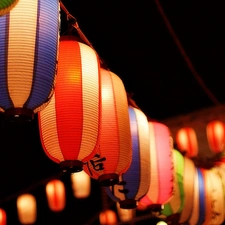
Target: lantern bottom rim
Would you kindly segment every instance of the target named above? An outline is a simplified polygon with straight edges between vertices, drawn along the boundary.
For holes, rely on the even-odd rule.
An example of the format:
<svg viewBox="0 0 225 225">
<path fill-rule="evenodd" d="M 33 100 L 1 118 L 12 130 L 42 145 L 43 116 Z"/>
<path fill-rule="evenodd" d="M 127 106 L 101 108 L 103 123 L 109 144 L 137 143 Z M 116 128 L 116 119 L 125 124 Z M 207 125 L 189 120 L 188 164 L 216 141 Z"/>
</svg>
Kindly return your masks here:
<svg viewBox="0 0 225 225">
<path fill-rule="evenodd" d="M 125 209 L 133 209 L 137 207 L 137 201 L 133 199 L 125 199 L 127 200 L 123 200 L 119 202 L 120 206 L 120 208 Z"/>
<path fill-rule="evenodd" d="M 100 185 L 103 186 L 111 186 L 117 184 L 119 181 L 119 175 L 115 173 L 110 173 L 108 174 L 104 174 L 99 176 L 98 180 Z"/>
<path fill-rule="evenodd" d="M 4 112 L 5 115 L 7 120 L 12 122 L 23 121 L 30 121 L 34 119 L 34 113 L 32 109 L 22 108 L 13 108 L 9 109 L 6 109 Z"/>
<path fill-rule="evenodd" d="M 79 172 L 83 170 L 83 162 L 79 160 L 64 160 L 66 161 L 61 161 L 60 164 L 60 168 L 62 172 L 73 173 Z"/>
</svg>

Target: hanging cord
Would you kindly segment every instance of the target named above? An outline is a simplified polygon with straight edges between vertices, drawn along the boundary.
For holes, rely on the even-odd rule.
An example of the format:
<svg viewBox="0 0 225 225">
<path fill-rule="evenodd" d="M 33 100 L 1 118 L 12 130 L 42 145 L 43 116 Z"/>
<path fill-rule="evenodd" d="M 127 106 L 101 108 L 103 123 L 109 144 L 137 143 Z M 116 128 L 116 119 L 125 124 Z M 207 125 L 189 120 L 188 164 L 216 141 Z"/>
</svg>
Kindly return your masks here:
<svg viewBox="0 0 225 225">
<path fill-rule="evenodd" d="M 188 66 L 194 77 L 197 81 L 204 91 L 215 105 L 219 105 L 221 104 L 213 94 L 207 87 L 202 79 L 194 67 L 190 59 L 187 55 L 180 41 L 176 35 L 167 17 L 164 12 L 159 0 L 155 0 L 156 5 L 158 10 L 164 21 L 169 31 L 169 32 L 173 38 L 175 43 L 177 46 L 181 54 L 184 58 L 185 61 Z"/>
</svg>

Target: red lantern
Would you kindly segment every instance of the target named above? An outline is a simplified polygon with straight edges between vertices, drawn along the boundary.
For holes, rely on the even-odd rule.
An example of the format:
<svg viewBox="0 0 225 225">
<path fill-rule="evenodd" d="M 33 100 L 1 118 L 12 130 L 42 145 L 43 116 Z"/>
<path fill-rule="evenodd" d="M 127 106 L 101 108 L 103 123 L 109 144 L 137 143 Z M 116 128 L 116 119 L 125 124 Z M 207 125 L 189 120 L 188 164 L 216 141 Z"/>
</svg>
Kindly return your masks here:
<svg viewBox="0 0 225 225">
<path fill-rule="evenodd" d="M 6 225 L 7 223 L 7 218 L 5 210 L 0 208 L 0 225 Z"/>
<path fill-rule="evenodd" d="M 65 207 L 66 198 L 65 193 L 65 187 L 63 182 L 55 179 L 48 182 L 46 186 L 46 194 L 48 202 L 49 207 L 52 211 L 57 212 L 62 211 Z"/>
<path fill-rule="evenodd" d="M 100 145 L 95 156 L 84 164 L 84 169 L 87 174 L 93 178 L 98 180 L 102 186 L 109 186 L 113 184 L 118 183 L 119 176 L 127 170 L 130 165 L 132 153 L 131 140 L 130 126 L 127 97 L 125 89 L 121 79 L 115 74 L 107 70 L 102 68 L 101 71 L 102 99 L 102 111 L 101 128 Z"/>
<path fill-rule="evenodd" d="M 44 110 L 40 111 L 39 116 L 39 124 L 40 136 L 43 148 L 48 157 L 55 162 L 60 164 L 62 171 L 77 172 L 83 169 L 83 161 L 87 161 L 93 157 L 99 145 L 99 136 L 101 117 L 101 98 L 99 60 L 94 50 L 85 44 L 76 41 L 75 37 L 68 37 L 61 37 L 60 44 L 59 53 L 58 72 L 54 94 L 50 102 Z"/>
<path fill-rule="evenodd" d="M 112 210 L 109 209 L 105 210 L 101 212 L 100 212 L 99 216 L 99 220 L 101 225 L 115 225 L 117 222 L 117 218 L 116 213 Z"/>
<path fill-rule="evenodd" d="M 213 152 L 218 153 L 222 152 L 224 150 L 225 140 L 225 124 L 222 122 L 218 120 L 213 120 L 215 121 L 212 121 L 207 124 L 206 131 L 208 143 L 210 148 Z"/>
<path fill-rule="evenodd" d="M 187 127 L 183 127 L 177 131 L 176 137 L 176 141 L 178 149 L 186 156 L 190 158 L 197 156 L 198 152 L 198 145 L 196 133 L 193 128 Z"/>
</svg>

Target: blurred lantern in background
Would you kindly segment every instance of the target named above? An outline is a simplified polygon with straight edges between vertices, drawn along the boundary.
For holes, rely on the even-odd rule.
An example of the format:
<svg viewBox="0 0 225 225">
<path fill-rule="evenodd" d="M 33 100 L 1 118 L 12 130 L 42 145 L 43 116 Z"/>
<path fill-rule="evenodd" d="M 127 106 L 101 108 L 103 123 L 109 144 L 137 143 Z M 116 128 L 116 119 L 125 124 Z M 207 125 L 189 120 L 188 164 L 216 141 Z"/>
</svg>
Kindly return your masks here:
<svg viewBox="0 0 225 225">
<path fill-rule="evenodd" d="M 33 118 L 34 114 L 44 108 L 52 96 L 54 89 L 58 55 L 59 33 L 60 22 L 59 15 L 59 0 L 54 0 L 44 1 L 46 0 L 32 1 L 20 0 L 16 6 L 7 14 L 0 17 L 0 50 L 1 54 L 0 59 L 0 111 L 4 112 L 5 115 L 11 119 L 25 118 L 27 121 Z"/>
<path fill-rule="evenodd" d="M 91 189 L 91 179 L 89 175 L 83 170 L 82 171 L 74 173 L 71 174 L 71 180 L 73 192 L 74 197 L 79 198 L 86 198 L 90 195 Z"/>
<path fill-rule="evenodd" d="M 10 12 L 10 9 L 11 11 L 13 7 L 17 4 L 19 0 L 1 0 L 0 3 L 0 16 L 1 16 Z"/>
<path fill-rule="evenodd" d="M 17 199 L 17 208 L 18 218 L 21 224 L 28 225 L 34 224 L 36 222 L 37 214 L 37 207 L 36 200 L 34 196 L 30 194 L 21 194 Z"/>
<path fill-rule="evenodd" d="M 7 223 L 7 217 L 6 213 L 4 209 L 0 208 L 0 225 L 6 225 Z"/>
<path fill-rule="evenodd" d="M 225 146 L 225 124 L 221 121 L 217 120 L 213 120 L 207 124 L 206 131 L 208 143 L 211 150 L 215 153 L 219 153 L 223 151 Z"/>
<path fill-rule="evenodd" d="M 177 147 L 180 152 L 186 156 L 190 158 L 194 157 L 198 155 L 198 145 L 196 133 L 194 129 L 190 127 L 183 127 L 178 130 L 176 136 L 176 141 Z"/>
<path fill-rule="evenodd" d="M 130 106 L 129 109 L 130 120 L 132 143 L 132 159 L 131 164 L 128 170 L 119 177 L 119 183 L 105 188 L 106 192 L 111 199 L 119 203 L 121 208 L 126 209 L 137 208 L 137 201 L 144 196 L 147 192 L 149 187 L 150 177 L 150 159 L 149 136 L 149 130 L 147 117 L 145 115 L 142 111 L 136 108 Z"/>
<path fill-rule="evenodd" d="M 99 136 L 101 120 L 101 87 L 99 65 L 99 60 L 94 50 L 90 47 L 80 42 L 76 41 L 76 38 L 72 36 L 62 36 L 60 40 L 58 71 L 56 82 L 55 91 L 50 103 L 44 109 L 38 113 L 39 119 L 39 129 L 42 146 L 47 156 L 55 162 L 60 164 L 60 167 L 63 172 L 77 172 L 83 169 L 83 161 L 87 161 L 94 156 L 99 145 Z"/>
<path fill-rule="evenodd" d="M 127 170 L 130 165 L 132 152 L 131 145 L 130 123 L 129 120 L 128 103 L 125 88 L 121 79 L 115 74 L 105 69 L 101 68 L 101 79 L 102 101 L 101 127 L 100 146 L 97 150 L 96 155 L 91 159 L 84 164 L 84 169 L 87 174 L 91 177 L 98 180 L 102 186 L 109 186 L 118 183 L 119 176 Z"/>
<path fill-rule="evenodd" d="M 49 181 L 46 186 L 46 195 L 48 203 L 49 209 L 55 212 L 57 212 L 61 211 L 65 208 L 66 200 L 65 187 L 63 182 L 59 180 L 55 179 L 50 181 Z"/>
<path fill-rule="evenodd" d="M 99 220 L 101 225 L 115 225 L 117 222 L 117 217 L 116 213 L 113 210 L 107 209 L 105 210 L 101 212 L 100 212 L 99 216 Z"/>
<path fill-rule="evenodd" d="M 172 156 L 173 148 L 173 143 L 169 128 L 165 125 L 161 123 L 155 122 L 149 122 L 149 131 L 150 153 L 150 185 L 147 193 L 139 202 L 140 207 L 146 206 L 153 211 L 161 212 L 162 206 L 170 201 L 173 196 L 174 192 L 174 165 Z"/>
</svg>

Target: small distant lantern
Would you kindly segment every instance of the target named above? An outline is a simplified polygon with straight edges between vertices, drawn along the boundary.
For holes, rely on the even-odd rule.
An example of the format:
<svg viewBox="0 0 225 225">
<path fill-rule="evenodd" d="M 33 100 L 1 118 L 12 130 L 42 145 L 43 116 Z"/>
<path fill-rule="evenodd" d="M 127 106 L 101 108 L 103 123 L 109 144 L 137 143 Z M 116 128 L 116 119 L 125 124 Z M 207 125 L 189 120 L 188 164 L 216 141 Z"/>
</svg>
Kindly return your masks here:
<svg viewBox="0 0 225 225">
<path fill-rule="evenodd" d="M 43 110 L 38 113 L 40 137 L 43 148 L 48 157 L 55 162 L 60 164 L 60 167 L 63 172 L 77 172 L 83 170 L 83 161 L 86 162 L 94 156 L 99 146 L 99 138 L 101 118 L 101 95 L 100 82 L 99 59 L 95 51 L 90 47 L 82 43 L 77 41 L 75 37 L 71 36 L 62 36 L 60 40 L 58 70 L 54 94 L 50 102 Z"/>
<path fill-rule="evenodd" d="M 13 7 L 17 4 L 19 0 L 1 0 L 0 5 L 0 16 L 1 16 L 10 12 L 10 9 L 11 11 Z"/>
<path fill-rule="evenodd" d="M 30 194 L 21 194 L 17 199 L 17 208 L 18 218 L 21 224 L 28 225 L 34 224 L 36 222 L 37 212 L 36 200 L 34 196 Z"/>
<path fill-rule="evenodd" d="M 130 127 L 128 107 L 127 95 L 122 80 L 114 73 L 103 68 L 101 68 L 101 81 L 102 99 L 101 128 L 100 145 L 94 157 L 88 161 L 84 163 L 84 169 L 87 174 L 94 179 L 98 179 L 99 183 L 103 186 L 109 186 L 118 183 L 119 177 L 122 174 L 130 167 L 132 151 L 131 146 L 131 140 Z"/>
<path fill-rule="evenodd" d="M 147 192 L 149 187 L 150 177 L 150 165 L 149 130 L 147 117 L 145 115 L 142 111 L 136 108 L 130 106 L 129 109 L 130 121 L 132 141 L 132 159 L 131 164 L 129 168 L 125 173 L 121 175 L 119 179 L 119 183 L 106 188 L 105 187 L 106 192 L 110 198 L 119 203 L 121 208 L 126 209 L 131 209 L 137 207 L 137 203 Z"/>
<path fill-rule="evenodd" d="M 16 6 L 7 14 L 3 16 L 0 16 L 0 49 L 1 53 L 0 62 L 0 111 L 4 112 L 7 118 L 14 119 L 20 118 L 28 120 L 32 119 L 35 113 L 43 109 L 50 100 L 54 90 L 58 56 L 59 32 L 60 23 L 59 14 L 59 0 L 47 0 L 32 1 L 20 0 Z"/>
<path fill-rule="evenodd" d="M 65 207 L 66 198 L 65 189 L 64 183 L 62 181 L 56 179 L 49 181 L 46 186 L 46 193 L 49 209 L 55 212 L 59 212 L 63 210 Z"/>
<path fill-rule="evenodd" d="M 73 193 L 74 197 L 78 198 L 78 199 L 82 198 L 86 198 L 90 195 L 91 189 L 91 179 L 89 175 L 88 175 L 84 170 L 79 172 L 73 173 L 71 174 L 71 178 Z"/>
<path fill-rule="evenodd" d="M 206 131 L 208 143 L 210 148 L 214 153 L 218 153 L 222 152 L 225 148 L 225 124 L 221 121 L 217 120 L 213 120 L 207 124 Z"/>
<path fill-rule="evenodd" d="M 194 129 L 190 127 L 183 127 L 178 130 L 176 136 L 176 143 L 179 151 L 180 151 L 186 156 L 190 158 L 197 156 L 198 152 L 198 145 L 196 133 Z"/>
<path fill-rule="evenodd" d="M 7 217 L 6 213 L 4 209 L 0 208 L 0 225 L 6 225 L 7 223 Z"/>
<path fill-rule="evenodd" d="M 174 182 L 174 166 L 172 153 L 173 149 L 173 143 L 171 135 L 169 128 L 165 125 L 161 123 L 157 122 L 149 122 L 149 126 L 150 158 L 150 185 L 147 193 L 144 197 L 140 199 L 139 204 L 142 205 L 146 205 L 150 209 L 157 212 L 161 212 L 163 205 L 169 202 L 173 196 Z"/>
<path fill-rule="evenodd" d="M 101 212 L 100 212 L 99 216 L 99 220 L 101 225 L 115 225 L 117 222 L 117 217 L 116 213 L 113 210 L 107 209 L 105 210 Z"/>
</svg>

